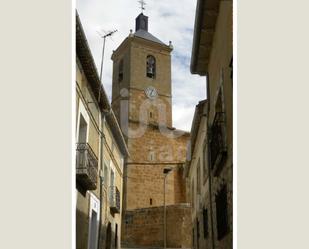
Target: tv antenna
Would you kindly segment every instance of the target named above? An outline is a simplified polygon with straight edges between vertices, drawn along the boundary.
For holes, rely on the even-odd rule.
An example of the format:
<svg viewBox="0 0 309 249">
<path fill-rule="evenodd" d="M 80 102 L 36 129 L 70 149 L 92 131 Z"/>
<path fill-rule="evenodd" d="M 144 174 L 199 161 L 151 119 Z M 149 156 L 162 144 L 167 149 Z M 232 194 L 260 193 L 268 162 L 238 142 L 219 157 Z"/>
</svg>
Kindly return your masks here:
<svg viewBox="0 0 309 249">
<path fill-rule="evenodd" d="M 101 64 L 100 77 L 100 81 L 102 81 L 103 64 L 104 60 L 105 46 L 106 42 L 106 38 L 108 37 L 112 38 L 111 37 L 114 33 L 118 31 L 119 30 L 105 31 L 103 29 L 104 35 L 99 32 L 97 33 L 99 34 L 102 39 L 103 37 L 103 44 L 102 53 Z"/>
<path fill-rule="evenodd" d="M 108 31 L 104 31 L 103 29 L 104 35 L 99 32 L 97 32 L 103 40 L 102 56 L 101 61 L 100 78 L 100 82 L 102 85 L 102 74 L 103 70 L 104 56 L 105 50 L 106 38 L 108 37 L 112 38 L 111 37 L 114 33 L 118 31 L 117 28 L 116 30 Z M 100 97 L 101 91 L 99 88 L 99 103 L 100 101 Z"/>
</svg>

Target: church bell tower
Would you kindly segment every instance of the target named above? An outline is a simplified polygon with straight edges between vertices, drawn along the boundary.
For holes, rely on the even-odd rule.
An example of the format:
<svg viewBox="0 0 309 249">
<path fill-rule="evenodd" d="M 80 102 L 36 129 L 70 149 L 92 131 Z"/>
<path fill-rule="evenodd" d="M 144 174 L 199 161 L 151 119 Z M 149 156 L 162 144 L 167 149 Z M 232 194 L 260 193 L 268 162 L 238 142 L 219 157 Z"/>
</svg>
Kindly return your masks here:
<svg viewBox="0 0 309 249">
<path fill-rule="evenodd" d="M 118 119 L 120 121 L 120 114 L 121 104 L 128 100 L 128 121 L 137 122 L 142 122 L 157 125 L 162 123 L 168 127 L 172 127 L 171 87 L 171 54 L 172 48 L 171 44 L 167 45 L 148 32 L 148 17 L 142 13 L 135 19 L 135 33 L 131 32 L 128 36 L 112 55 L 113 65 L 113 77 L 112 100 L 112 105 Z"/>
<path fill-rule="evenodd" d="M 128 36 L 112 54 L 113 66 L 112 99 L 112 107 L 117 118 L 127 143 L 130 155 L 124 164 L 122 222 L 122 246 L 127 248 L 144 247 L 163 247 L 163 227 L 152 220 L 148 220 L 150 216 L 145 218 L 144 222 L 148 223 L 147 230 L 139 226 L 140 230 L 136 230 L 136 225 L 144 210 L 150 210 L 159 219 L 162 215 L 164 204 L 174 206 L 186 202 L 185 187 L 182 168 L 186 159 L 186 148 L 190 133 L 182 132 L 182 136 L 168 137 L 162 130 L 172 133 L 180 131 L 172 127 L 172 109 L 171 58 L 171 53 L 173 49 L 171 42 L 166 44 L 157 38 L 148 31 L 149 27 L 148 17 L 142 13 L 137 16 L 135 23 L 135 33 L 131 30 Z M 171 171 L 165 183 L 164 173 L 167 166 Z M 176 218 L 182 223 L 182 216 Z M 168 191 L 164 196 L 165 186 Z"/>
</svg>

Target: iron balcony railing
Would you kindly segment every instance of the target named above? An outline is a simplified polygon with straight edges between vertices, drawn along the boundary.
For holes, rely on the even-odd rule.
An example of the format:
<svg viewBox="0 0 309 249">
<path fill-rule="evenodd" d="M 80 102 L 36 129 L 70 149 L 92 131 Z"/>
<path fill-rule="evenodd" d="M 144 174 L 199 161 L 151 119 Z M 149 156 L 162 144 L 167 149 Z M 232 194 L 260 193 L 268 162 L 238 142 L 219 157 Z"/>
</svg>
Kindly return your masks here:
<svg viewBox="0 0 309 249">
<path fill-rule="evenodd" d="M 95 190 L 97 186 L 98 166 L 98 160 L 95 154 L 92 149 L 88 143 L 77 143 L 76 146 L 76 180 L 81 186 L 87 190 Z"/>
<path fill-rule="evenodd" d="M 223 112 L 216 112 L 212 127 L 211 126 L 209 147 L 210 149 L 210 158 L 211 168 L 215 170 L 215 175 L 220 169 L 222 165 L 222 163 L 226 155 L 227 150 L 226 146 L 225 129 L 225 113 Z"/>
<path fill-rule="evenodd" d="M 117 187 L 115 186 L 110 186 L 109 193 L 110 198 L 109 199 L 109 203 L 110 209 L 112 213 L 120 213 L 120 193 Z"/>
</svg>

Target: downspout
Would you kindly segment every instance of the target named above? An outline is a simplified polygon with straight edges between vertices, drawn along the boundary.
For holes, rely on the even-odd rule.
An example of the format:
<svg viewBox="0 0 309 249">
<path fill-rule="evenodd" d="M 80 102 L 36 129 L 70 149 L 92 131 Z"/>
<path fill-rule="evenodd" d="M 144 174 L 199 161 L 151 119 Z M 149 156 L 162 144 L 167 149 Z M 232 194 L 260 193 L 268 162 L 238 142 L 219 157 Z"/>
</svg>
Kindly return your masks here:
<svg viewBox="0 0 309 249">
<path fill-rule="evenodd" d="M 103 194 L 102 187 L 104 180 L 103 170 L 104 166 L 104 153 L 103 155 L 104 149 L 103 151 L 104 145 L 104 130 L 105 118 L 106 114 L 103 112 L 101 112 L 101 141 L 100 152 L 101 158 L 100 163 L 100 186 L 99 190 L 100 200 L 100 208 L 99 227 L 99 232 L 97 247 L 99 249 L 101 248 L 101 240 L 102 222 L 102 216 L 103 198 Z"/>
<path fill-rule="evenodd" d="M 210 208 L 210 215 L 211 225 L 212 249 L 216 248 L 215 247 L 214 238 L 214 227 L 213 218 L 212 199 L 212 186 L 211 181 L 212 183 L 211 174 L 211 163 L 209 155 L 209 153 L 207 153 L 208 162 L 208 176 L 209 190 Z M 207 136 L 206 140 L 207 146 L 207 152 L 209 151 L 209 137 L 210 131 L 209 118 L 209 112 L 211 100 L 210 99 L 209 74 L 207 71 L 206 75 L 206 79 L 207 79 L 206 85 L 207 93 L 206 92 L 207 98 L 207 103 L 208 101 L 207 108 L 207 119 L 206 123 L 207 129 Z"/>
<path fill-rule="evenodd" d="M 208 158 L 208 167 L 209 189 L 210 206 L 210 211 L 211 227 L 212 244 L 212 249 L 216 248 L 215 247 L 214 242 L 214 228 L 213 217 L 212 200 L 212 193 L 211 176 L 211 172 L 210 161 Z M 209 135 L 207 135 L 207 149 L 208 151 L 209 141 Z M 210 133 L 208 132 L 207 132 L 208 134 Z M 209 126 L 208 127 L 209 129 Z"/>
</svg>

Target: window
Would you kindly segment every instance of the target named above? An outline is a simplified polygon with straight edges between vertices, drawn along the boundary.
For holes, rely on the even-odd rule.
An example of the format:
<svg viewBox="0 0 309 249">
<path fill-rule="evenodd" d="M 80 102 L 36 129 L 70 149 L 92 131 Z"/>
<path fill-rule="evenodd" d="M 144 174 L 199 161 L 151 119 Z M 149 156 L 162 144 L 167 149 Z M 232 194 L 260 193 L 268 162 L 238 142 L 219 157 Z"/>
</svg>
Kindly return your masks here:
<svg viewBox="0 0 309 249">
<path fill-rule="evenodd" d="M 94 210 L 90 211 L 92 212 L 90 222 L 90 229 L 89 244 L 90 244 L 89 248 L 91 249 L 95 249 L 96 247 L 96 241 L 97 229 L 98 231 L 97 226 L 97 214 Z"/>
<path fill-rule="evenodd" d="M 208 176 L 207 161 L 207 155 L 206 144 L 205 142 L 203 149 L 203 178 L 204 184 Z"/>
<path fill-rule="evenodd" d="M 150 205 L 154 204 L 153 203 L 153 201 L 151 197 L 150 199 Z"/>
<path fill-rule="evenodd" d="M 215 106 L 215 113 L 213 123 L 210 130 L 209 147 L 209 153 L 210 159 L 211 169 L 214 169 L 214 175 L 217 176 L 222 168 L 224 164 L 223 164 L 226 158 L 227 152 L 225 132 L 225 117 L 223 101 L 222 90 L 220 88 L 217 98 Z"/>
<path fill-rule="evenodd" d="M 125 214 L 125 224 L 129 225 L 127 224 L 133 224 L 133 215 L 131 214 Z"/>
<path fill-rule="evenodd" d="M 215 198 L 216 206 L 216 210 L 217 230 L 217 236 L 218 240 L 221 240 L 228 232 L 228 228 L 227 209 L 227 190 L 226 185 L 224 185 Z"/>
<path fill-rule="evenodd" d="M 97 248 L 98 234 L 98 229 L 100 213 L 100 208 L 99 210 L 100 205 L 100 201 L 91 193 L 90 194 L 89 216 L 89 229 L 88 244 L 88 248 L 91 249 L 95 249 Z"/>
<path fill-rule="evenodd" d="M 150 151 L 149 154 L 149 161 L 154 161 L 155 159 L 155 152 L 154 151 Z"/>
<path fill-rule="evenodd" d="M 203 211 L 203 224 L 204 238 L 207 238 L 208 236 L 208 212 L 206 208 L 204 208 Z"/>
<path fill-rule="evenodd" d="M 115 229 L 115 248 L 117 249 L 118 247 L 118 224 L 116 224 Z"/>
<path fill-rule="evenodd" d="M 110 186 L 113 187 L 114 187 L 114 182 L 115 184 L 114 180 L 115 182 L 115 174 L 113 170 L 111 170 L 110 182 Z"/>
<path fill-rule="evenodd" d="M 150 55 L 148 56 L 147 57 L 146 74 L 148 78 L 153 78 L 154 80 L 156 73 L 156 61 L 154 57 Z"/>
<path fill-rule="evenodd" d="M 194 195 L 194 181 L 192 181 L 191 184 L 191 206 L 193 210 L 194 208 L 195 205 L 194 204 L 195 200 Z"/>
<path fill-rule="evenodd" d="M 119 63 L 118 70 L 118 82 L 121 82 L 123 79 L 123 73 L 124 75 L 123 69 L 124 65 L 123 60 L 122 58 Z"/>
<path fill-rule="evenodd" d="M 79 129 L 78 139 L 78 143 L 86 143 L 87 141 L 87 123 L 82 114 L 80 114 Z"/>
<path fill-rule="evenodd" d="M 104 185 L 107 189 L 108 185 L 108 174 L 109 176 L 108 172 L 108 168 L 109 162 L 108 164 L 105 160 L 104 163 Z"/>
<path fill-rule="evenodd" d="M 199 222 L 197 218 L 196 220 L 196 227 L 197 239 L 196 243 L 197 245 L 197 249 L 199 249 L 199 241 L 200 235 L 199 226 Z"/>
</svg>

